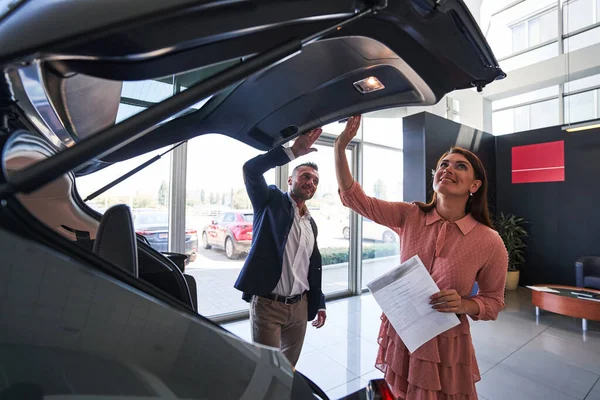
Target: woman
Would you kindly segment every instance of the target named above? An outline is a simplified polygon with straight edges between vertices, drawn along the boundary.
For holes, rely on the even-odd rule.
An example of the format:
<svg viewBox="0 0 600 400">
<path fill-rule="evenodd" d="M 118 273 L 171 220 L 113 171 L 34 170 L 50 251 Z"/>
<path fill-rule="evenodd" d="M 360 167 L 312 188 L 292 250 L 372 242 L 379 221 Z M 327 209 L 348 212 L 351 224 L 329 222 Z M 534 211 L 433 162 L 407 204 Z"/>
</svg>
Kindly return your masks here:
<svg viewBox="0 0 600 400">
<path fill-rule="evenodd" d="M 378 340 L 380 345 L 375 366 L 382 371 L 394 395 L 400 399 L 421 400 L 446 399 L 450 400 L 477 399 L 475 384 L 480 378 L 471 337 L 467 315 L 476 320 L 495 320 L 499 312 L 504 306 L 504 290 L 508 260 L 507 252 L 500 237 L 492 227 L 487 206 L 487 180 L 483 164 L 472 152 L 459 148 L 453 148 L 441 157 L 435 171 L 433 185 L 434 192 L 432 201 L 427 204 L 422 203 L 388 202 L 367 196 L 352 176 L 346 159 L 345 150 L 360 126 L 360 115 L 349 119 L 344 131 L 335 141 L 335 162 L 340 195 L 343 204 L 364 216 L 397 232 L 401 243 L 400 254 L 402 263 L 415 255 L 419 256 L 441 291 L 430 298 L 432 307 L 440 312 L 454 313 L 459 316 L 460 324 L 427 342 L 413 353 L 409 352 L 383 313 Z M 476 280 L 479 286 L 478 295 L 468 298 Z"/>
</svg>

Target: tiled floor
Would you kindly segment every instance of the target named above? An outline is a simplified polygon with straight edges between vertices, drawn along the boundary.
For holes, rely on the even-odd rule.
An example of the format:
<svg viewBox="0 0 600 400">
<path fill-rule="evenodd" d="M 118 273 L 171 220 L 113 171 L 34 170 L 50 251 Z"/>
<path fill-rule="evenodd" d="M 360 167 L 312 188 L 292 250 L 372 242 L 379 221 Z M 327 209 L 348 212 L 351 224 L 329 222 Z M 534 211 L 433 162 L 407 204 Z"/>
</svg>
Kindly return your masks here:
<svg viewBox="0 0 600 400">
<path fill-rule="evenodd" d="M 507 292 L 507 307 L 494 322 L 472 322 L 472 333 L 482 379 L 477 385 L 479 398 L 485 400 L 536 400 L 573 399 L 600 400 L 600 323 L 589 321 L 587 334 L 581 331 L 581 320 L 544 312 L 537 318 L 531 305 L 529 290 L 520 288 L 517 292 Z M 305 344 L 297 368 L 324 389 L 331 399 L 337 399 L 366 385 L 367 380 L 383 376 L 373 366 L 377 348 L 376 340 L 379 327 L 380 309 L 370 294 L 328 303 L 328 319 L 325 327 L 318 330 L 309 325 Z M 226 328 L 243 338 L 251 340 L 248 321 L 226 324 Z"/>
</svg>

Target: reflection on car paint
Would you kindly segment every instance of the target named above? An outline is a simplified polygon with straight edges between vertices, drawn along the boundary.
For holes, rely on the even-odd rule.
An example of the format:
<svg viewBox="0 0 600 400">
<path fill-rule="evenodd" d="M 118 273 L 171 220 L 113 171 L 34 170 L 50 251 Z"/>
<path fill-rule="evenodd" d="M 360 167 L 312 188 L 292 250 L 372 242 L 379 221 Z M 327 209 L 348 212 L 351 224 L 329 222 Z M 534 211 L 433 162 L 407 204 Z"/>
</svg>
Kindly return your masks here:
<svg viewBox="0 0 600 400">
<path fill-rule="evenodd" d="M 85 267 L 48 249 L 0 230 L 0 253 L 8 255 L 0 271 L 5 290 L 0 293 L 0 307 L 3 311 L 0 321 L 0 371 L 5 378 L 0 383 L 0 390 L 20 394 L 35 391 L 44 395 L 71 395 L 75 398 L 87 395 L 120 396 L 147 396 L 167 398 L 239 399 L 292 398 L 292 387 L 298 377 L 282 354 L 277 350 L 251 344 L 200 318 L 176 310 L 144 293 L 100 272 Z M 274 387 L 279 397 L 271 397 Z"/>
</svg>

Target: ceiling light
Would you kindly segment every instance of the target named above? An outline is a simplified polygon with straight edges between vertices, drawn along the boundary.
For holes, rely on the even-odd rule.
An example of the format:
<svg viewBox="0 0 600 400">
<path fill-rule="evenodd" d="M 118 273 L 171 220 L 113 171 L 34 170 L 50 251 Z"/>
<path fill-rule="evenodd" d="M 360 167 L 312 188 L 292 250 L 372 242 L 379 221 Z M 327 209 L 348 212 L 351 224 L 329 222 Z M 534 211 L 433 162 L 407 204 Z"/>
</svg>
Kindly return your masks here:
<svg viewBox="0 0 600 400">
<path fill-rule="evenodd" d="M 360 93 L 365 94 L 373 92 L 384 89 L 385 87 L 376 77 L 372 76 L 354 83 L 354 86 Z"/>
<path fill-rule="evenodd" d="M 599 128 L 600 128 L 600 119 L 596 120 L 595 120 L 577 124 L 563 126 L 562 129 L 568 132 L 575 132 L 592 129 Z"/>
</svg>

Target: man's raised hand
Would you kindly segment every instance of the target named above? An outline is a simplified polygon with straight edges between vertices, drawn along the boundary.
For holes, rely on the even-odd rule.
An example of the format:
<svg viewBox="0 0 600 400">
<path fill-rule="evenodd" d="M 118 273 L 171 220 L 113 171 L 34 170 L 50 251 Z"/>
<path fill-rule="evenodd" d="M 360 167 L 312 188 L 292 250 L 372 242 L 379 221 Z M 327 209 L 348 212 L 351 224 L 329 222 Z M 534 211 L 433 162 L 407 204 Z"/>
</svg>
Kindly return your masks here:
<svg viewBox="0 0 600 400">
<path fill-rule="evenodd" d="M 307 154 L 313 152 L 317 151 L 317 149 L 312 147 L 312 146 L 320 136 L 322 132 L 322 128 L 316 128 L 308 132 L 299 136 L 291 147 L 294 157 L 299 157 Z"/>
</svg>

